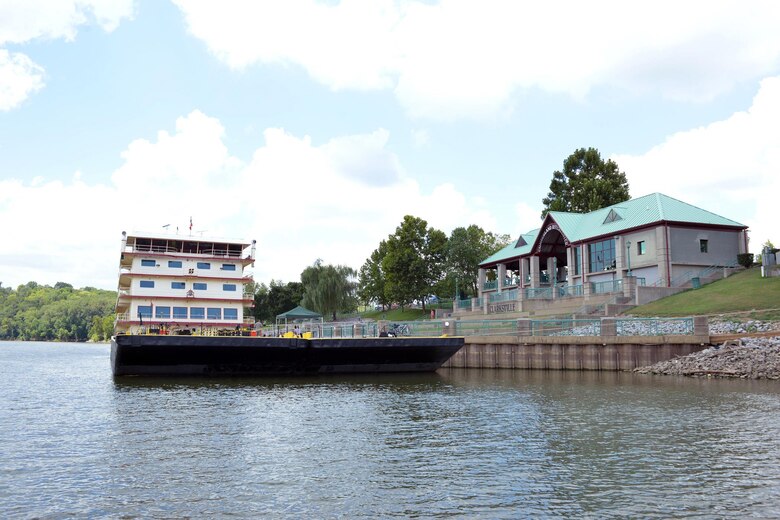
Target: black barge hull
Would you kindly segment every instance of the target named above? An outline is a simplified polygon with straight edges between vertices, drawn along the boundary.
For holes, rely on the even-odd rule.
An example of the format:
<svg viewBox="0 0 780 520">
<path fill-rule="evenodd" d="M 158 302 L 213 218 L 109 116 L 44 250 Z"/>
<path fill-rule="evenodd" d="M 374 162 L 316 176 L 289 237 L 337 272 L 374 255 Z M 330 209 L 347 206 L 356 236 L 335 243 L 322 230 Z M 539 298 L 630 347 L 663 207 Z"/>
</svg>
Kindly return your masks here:
<svg viewBox="0 0 780 520">
<path fill-rule="evenodd" d="M 116 335 L 111 342 L 111 365 L 114 376 L 151 375 L 249 376 L 254 375 L 308 375 L 334 373 L 428 372 L 435 371 L 464 345 L 464 337 L 416 337 L 317 339 L 291 338 L 152 335 Z"/>
</svg>

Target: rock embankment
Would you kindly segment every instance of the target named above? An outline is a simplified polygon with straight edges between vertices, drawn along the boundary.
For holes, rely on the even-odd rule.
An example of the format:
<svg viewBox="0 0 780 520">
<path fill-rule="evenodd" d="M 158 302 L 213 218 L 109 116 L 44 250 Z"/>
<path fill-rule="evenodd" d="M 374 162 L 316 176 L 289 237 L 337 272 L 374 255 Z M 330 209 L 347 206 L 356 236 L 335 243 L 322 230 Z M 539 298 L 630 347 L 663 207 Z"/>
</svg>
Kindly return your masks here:
<svg viewBox="0 0 780 520">
<path fill-rule="evenodd" d="M 780 325 L 775 323 L 752 321 L 745 322 L 713 321 L 710 325 L 710 334 L 737 334 L 764 333 L 777 330 L 777 336 L 761 337 L 744 337 L 737 340 L 726 342 L 689 355 L 658 363 L 650 366 L 637 368 L 633 372 L 653 374 L 761 379 L 780 379 Z"/>
</svg>

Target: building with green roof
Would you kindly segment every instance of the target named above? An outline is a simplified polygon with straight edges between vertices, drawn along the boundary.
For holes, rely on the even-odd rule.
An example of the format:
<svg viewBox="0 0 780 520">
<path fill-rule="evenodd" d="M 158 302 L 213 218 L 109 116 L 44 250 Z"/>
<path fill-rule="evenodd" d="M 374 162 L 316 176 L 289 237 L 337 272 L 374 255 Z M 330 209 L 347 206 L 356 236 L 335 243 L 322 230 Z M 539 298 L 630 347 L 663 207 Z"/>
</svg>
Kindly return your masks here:
<svg viewBox="0 0 780 520">
<path fill-rule="evenodd" d="M 501 292 L 516 291 L 511 295 L 520 300 L 527 298 L 553 298 L 571 296 L 588 296 L 603 287 L 617 287 L 624 281 L 641 286 L 670 287 L 687 283 L 704 271 L 737 265 L 737 255 L 748 251 L 747 226 L 657 192 L 583 214 L 551 211 L 545 217 L 540 228 L 524 233 L 515 241 L 483 261 L 479 270 L 480 299 L 499 301 Z"/>
</svg>

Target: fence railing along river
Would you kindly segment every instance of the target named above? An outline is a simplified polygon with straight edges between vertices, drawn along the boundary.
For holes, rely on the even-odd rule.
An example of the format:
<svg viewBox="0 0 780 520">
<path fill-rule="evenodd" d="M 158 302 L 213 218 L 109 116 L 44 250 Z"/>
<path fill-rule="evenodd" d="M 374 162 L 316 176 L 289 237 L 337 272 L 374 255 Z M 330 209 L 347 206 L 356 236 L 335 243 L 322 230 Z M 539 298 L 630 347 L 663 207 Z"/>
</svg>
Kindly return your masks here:
<svg viewBox="0 0 780 520">
<path fill-rule="evenodd" d="M 629 370 L 699 351 L 711 345 L 707 317 L 668 318 L 662 319 L 610 318 L 595 319 L 571 319 L 451 320 L 427 320 L 396 322 L 385 321 L 367 322 L 302 323 L 298 325 L 299 333 L 310 337 L 325 338 L 349 338 L 372 337 L 387 333 L 400 336 L 465 336 L 465 345 L 443 366 L 454 368 L 558 369 L 565 370 Z M 260 333 L 266 335 L 290 334 L 295 325 L 284 327 L 264 327 Z"/>
</svg>

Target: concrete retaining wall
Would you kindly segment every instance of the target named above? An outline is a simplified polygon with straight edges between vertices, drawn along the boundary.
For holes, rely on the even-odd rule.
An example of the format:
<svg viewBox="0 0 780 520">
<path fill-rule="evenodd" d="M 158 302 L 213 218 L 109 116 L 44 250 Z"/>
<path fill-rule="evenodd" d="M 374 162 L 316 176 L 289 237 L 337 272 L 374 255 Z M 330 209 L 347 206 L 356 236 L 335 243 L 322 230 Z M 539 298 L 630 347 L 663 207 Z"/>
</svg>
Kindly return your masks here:
<svg viewBox="0 0 780 520">
<path fill-rule="evenodd" d="M 707 348 L 709 344 L 709 336 L 610 337 L 597 336 L 583 337 L 524 337 L 520 340 L 513 336 L 467 336 L 465 346 L 443 365 L 444 368 L 518 369 L 573 370 L 596 370 L 611 371 L 628 370 L 685 355 Z"/>
</svg>

